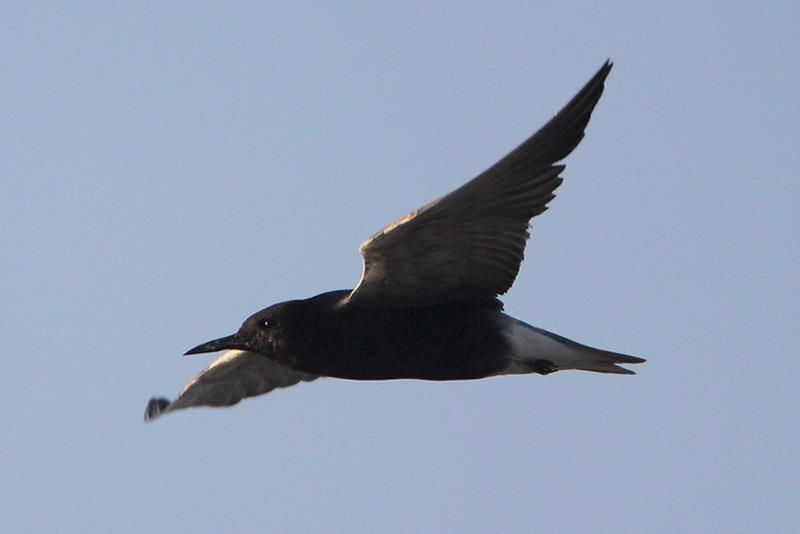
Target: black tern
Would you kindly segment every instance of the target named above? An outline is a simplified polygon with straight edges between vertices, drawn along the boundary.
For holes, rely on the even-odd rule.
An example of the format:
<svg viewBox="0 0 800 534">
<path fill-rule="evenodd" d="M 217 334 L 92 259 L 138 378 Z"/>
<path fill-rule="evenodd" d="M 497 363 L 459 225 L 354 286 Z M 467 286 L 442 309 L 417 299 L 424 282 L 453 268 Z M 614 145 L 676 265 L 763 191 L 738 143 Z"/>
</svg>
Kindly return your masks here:
<svg viewBox="0 0 800 534">
<path fill-rule="evenodd" d="M 635 374 L 617 364 L 641 364 L 645 359 L 588 347 L 506 315 L 498 298 L 510 289 L 518 273 L 529 234 L 529 220 L 545 211 L 562 179 L 563 160 L 579 145 L 613 64 L 608 60 L 570 102 L 537 132 L 486 171 L 450 193 L 401 218 L 366 240 L 360 247 L 364 269 L 355 289 L 326 292 L 308 299 L 277 303 L 247 318 L 235 334 L 201 344 L 185 354 L 227 351 L 187 384 L 173 401 L 153 397 L 146 407 L 146 421 L 179 409 L 200 406 L 230 406 L 246 398 L 323 377 L 363 380 L 418 379 L 441 381 L 475 379 L 507 374 L 548 374 L 562 370 L 582 370 L 602 373 Z"/>
</svg>

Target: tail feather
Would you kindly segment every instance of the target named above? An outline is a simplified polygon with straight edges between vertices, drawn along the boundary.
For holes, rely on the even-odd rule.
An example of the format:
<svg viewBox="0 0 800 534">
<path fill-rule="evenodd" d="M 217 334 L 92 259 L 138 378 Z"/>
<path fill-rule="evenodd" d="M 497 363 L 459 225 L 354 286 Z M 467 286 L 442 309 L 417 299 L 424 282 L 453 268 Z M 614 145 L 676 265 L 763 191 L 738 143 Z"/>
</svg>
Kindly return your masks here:
<svg viewBox="0 0 800 534">
<path fill-rule="evenodd" d="M 631 375 L 636 373 L 619 365 L 644 363 L 645 359 L 590 347 L 528 324 L 503 314 L 504 327 L 511 347 L 511 363 L 504 373 L 530 372 L 542 372 L 535 370 L 541 366 L 541 362 L 545 362 L 550 370 L 580 370 L 606 373 Z"/>
<path fill-rule="evenodd" d="M 617 364 L 633 364 L 644 363 L 646 359 L 585 347 L 586 350 L 581 351 L 583 357 L 575 360 L 572 367 L 565 367 L 567 368 L 604 373 L 625 374 L 632 375 L 637 373 L 633 371 L 620 366 Z"/>
</svg>

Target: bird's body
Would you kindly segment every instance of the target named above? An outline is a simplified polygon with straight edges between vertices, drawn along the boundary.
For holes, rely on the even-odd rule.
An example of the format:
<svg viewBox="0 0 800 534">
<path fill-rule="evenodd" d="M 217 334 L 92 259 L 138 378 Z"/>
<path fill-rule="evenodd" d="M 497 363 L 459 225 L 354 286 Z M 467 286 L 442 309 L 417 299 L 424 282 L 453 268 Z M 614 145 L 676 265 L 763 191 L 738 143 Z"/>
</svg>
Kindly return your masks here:
<svg viewBox="0 0 800 534">
<path fill-rule="evenodd" d="M 483 305 L 460 303 L 415 307 L 369 309 L 345 303 L 350 290 L 323 293 L 306 300 L 292 301 L 282 304 L 283 325 L 277 324 L 272 349 L 274 360 L 289 367 L 316 375 L 359 380 L 379 380 L 401 378 L 448 380 L 482 378 L 496 373 L 503 367 L 503 356 L 508 350 L 508 345 L 495 323 L 502 314 Z"/>
<path fill-rule="evenodd" d="M 145 416 L 148 420 L 170 411 L 193 406 L 228 406 L 246 398 L 323 376 L 359 380 L 413 379 L 440 380 L 478 379 L 501 374 L 549 373 L 569 369 L 621 374 L 634 374 L 617 364 L 640 364 L 644 359 L 589 347 L 525 323 L 506 314 L 498 297 L 510 288 L 518 272 L 528 234 L 528 220 L 544 211 L 562 180 L 563 164 L 559 164 L 579 143 L 612 65 L 608 62 L 554 118 L 511 153 L 465 185 L 382 229 L 360 246 L 365 268 L 356 289 L 327 292 L 308 299 L 278 303 L 250 316 L 235 334 L 197 346 L 186 354 L 227 351 L 186 385 L 173 402 L 151 398 Z"/>
<path fill-rule="evenodd" d="M 598 367 L 607 372 L 626 373 L 625 369 L 609 364 L 625 362 L 630 357 L 589 348 L 522 322 L 485 303 L 462 302 L 412 307 L 364 308 L 346 303 L 351 289 L 324 293 L 308 299 L 279 303 L 276 311 L 282 318 L 274 328 L 270 346 L 260 347 L 257 340 L 251 348 L 258 352 L 270 352 L 273 360 L 287 367 L 315 375 L 358 380 L 415 379 L 434 380 L 456 380 L 477 379 L 502 374 L 547 373 L 557 369 Z M 243 338 L 274 310 L 267 309 L 244 326 Z M 612 356 L 598 359 L 597 352 Z"/>
</svg>

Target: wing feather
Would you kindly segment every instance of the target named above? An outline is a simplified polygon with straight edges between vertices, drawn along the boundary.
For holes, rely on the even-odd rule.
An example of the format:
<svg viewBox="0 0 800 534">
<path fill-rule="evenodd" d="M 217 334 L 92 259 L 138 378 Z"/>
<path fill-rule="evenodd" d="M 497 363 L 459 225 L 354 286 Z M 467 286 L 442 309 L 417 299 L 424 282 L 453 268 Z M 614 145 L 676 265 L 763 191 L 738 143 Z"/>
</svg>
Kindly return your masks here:
<svg viewBox="0 0 800 534">
<path fill-rule="evenodd" d="M 237 350 L 229 350 L 224 353 L 188 383 L 172 402 L 162 398 L 154 398 L 149 401 L 145 414 L 145 420 L 150 421 L 167 413 L 180 409 L 203 406 L 219 407 L 235 405 L 243 399 L 268 393 L 275 389 L 288 387 L 301 382 L 315 380 L 318 376 L 288 368 L 254 352 Z"/>
<path fill-rule="evenodd" d="M 529 219 L 546 211 L 548 202 L 555 197 L 554 190 L 561 184 L 564 165 L 559 164 L 580 142 L 593 110 L 601 95 L 612 64 L 608 61 L 566 106 L 538 131 L 518 147 L 477 177 L 445 196 L 399 219 L 371 237 L 359 247 L 364 263 L 361 280 L 349 296 L 350 302 L 366 306 L 406 306 L 435 304 L 461 300 L 472 300 L 493 303 L 511 287 L 518 273 L 529 234 Z"/>
</svg>

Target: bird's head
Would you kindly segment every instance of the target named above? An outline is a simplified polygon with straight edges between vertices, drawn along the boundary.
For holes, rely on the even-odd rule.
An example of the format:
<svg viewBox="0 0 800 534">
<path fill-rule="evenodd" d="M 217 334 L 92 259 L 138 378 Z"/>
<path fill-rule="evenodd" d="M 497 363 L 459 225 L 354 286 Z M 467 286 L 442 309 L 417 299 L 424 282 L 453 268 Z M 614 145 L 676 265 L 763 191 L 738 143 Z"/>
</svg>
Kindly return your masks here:
<svg viewBox="0 0 800 534">
<path fill-rule="evenodd" d="M 273 305 L 254 314 L 244 321 L 239 329 L 235 334 L 207 342 L 191 349 L 184 354 L 188 355 L 226 350 L 245 350 L 255 352 L 270 357 L 274 354 L 273 347 L 285 323 L 291 321 L 291 302 Z"/>
</svg>

